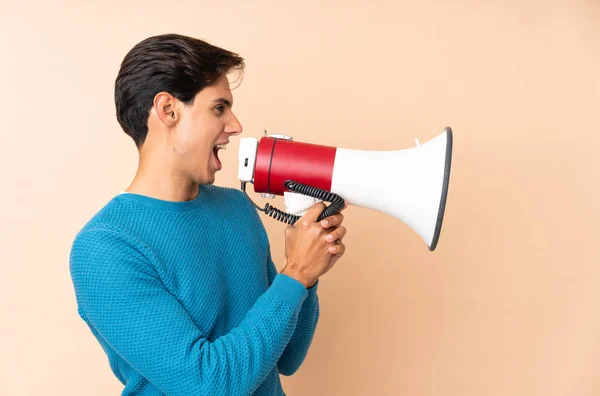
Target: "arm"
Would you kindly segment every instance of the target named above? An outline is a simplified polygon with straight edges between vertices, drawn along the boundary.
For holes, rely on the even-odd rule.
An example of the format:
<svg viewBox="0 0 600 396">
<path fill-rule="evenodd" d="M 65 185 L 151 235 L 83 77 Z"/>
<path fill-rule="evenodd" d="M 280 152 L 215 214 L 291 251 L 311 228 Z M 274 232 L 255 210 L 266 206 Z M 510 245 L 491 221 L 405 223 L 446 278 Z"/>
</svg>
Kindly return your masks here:
<svg viewBox="0 0 600 396">
<path fill-rule="evenodd" d="M 308 294 L 302 305 L 294 332 L 282 355 L 277 364 L 279 373 L 288 376 L 293 375 L 299 368 L 304 361 L 314 336 L 320 313 L 318 295 L 317 296 L 318 280 L 314 285 L 307 290 Z M 269 251 L 268 266 L 269 283 L 271 283 L 278 276 L 276 268 L 272 260 L 270 252 Z"/>
<path fill-rule="evenodd" d="M 308 294 L 304 286 L 295 280 L 282 274 L 276 276 L 268 289 L 255 303 L 240 324 L 229 333 L 211 342 L 194 323 L 175 297 L 166 289 L 151 263 L 151 252 L 126 235 L 107 227 L 97 227 L 80 232 L 74 242 L 70 258 L 71 272 L 81 317 L 102 336 L 120 356 L 164 393 L 171 395 L 250 394 L 256 389 L 276 364 L 293 334 L 300 309 Z"/>
</svg>

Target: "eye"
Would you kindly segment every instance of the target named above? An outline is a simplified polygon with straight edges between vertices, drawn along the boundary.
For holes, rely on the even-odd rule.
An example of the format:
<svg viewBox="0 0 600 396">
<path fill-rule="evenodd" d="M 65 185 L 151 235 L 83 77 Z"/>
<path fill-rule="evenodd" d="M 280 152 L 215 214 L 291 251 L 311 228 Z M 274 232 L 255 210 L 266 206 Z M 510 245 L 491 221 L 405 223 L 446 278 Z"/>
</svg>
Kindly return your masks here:
<svg viewBox="0 0 600 396">
<path fill-rule="evenodd" d="M 225 110 L 225 106 L 220 105 L 220 106 L 215 107 L 215 108 L 220 116 L 221 115 L 223 114 Z"/>
</svg>

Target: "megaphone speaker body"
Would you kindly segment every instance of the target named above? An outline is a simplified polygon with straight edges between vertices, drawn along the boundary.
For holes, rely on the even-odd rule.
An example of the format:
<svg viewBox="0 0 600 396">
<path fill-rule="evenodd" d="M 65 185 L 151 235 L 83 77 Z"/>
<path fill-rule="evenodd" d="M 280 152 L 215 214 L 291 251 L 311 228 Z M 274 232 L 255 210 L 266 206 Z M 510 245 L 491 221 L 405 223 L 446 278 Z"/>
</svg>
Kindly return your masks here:
<svg viewBox="0 0 600 396">
<path fill-rule="evenodd" d="M 436 248 L 440 234 L 445 210 L 451 164 L 453 135 L 451 128 L 447 127 L 441 134 L 429 141 L 411 148 L 392 151 L 374 151 L 349 149 L 299 142 L 286 138 L 264 137 L 259 142 L 253 138 L 242 138 L 240 142 L 239 164 L 239 177 L 242 181 L 252 182 L 256 192 L 283 196 L 286 192 L 285 181 L 291 180 L 342 196 L 348 204 L 378 211 L 392 216 L 402 221 L 417 233 L 432 251 Z"/>
</svg>

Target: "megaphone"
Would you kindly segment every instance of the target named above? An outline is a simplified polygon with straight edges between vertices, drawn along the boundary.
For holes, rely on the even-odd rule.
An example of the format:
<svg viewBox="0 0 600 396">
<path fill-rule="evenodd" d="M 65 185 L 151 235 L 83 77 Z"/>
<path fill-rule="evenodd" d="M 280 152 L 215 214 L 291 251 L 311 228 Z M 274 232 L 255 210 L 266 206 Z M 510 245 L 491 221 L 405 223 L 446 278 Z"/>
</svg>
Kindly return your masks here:
<svg viewBox="0 0 600 396">
<path fill-rule="evenodd" d="M 372 151 L 348 149 L 294 141 L 292 137 L 279 134 L 265 136 L 260 139 L 245 137 L 240 139 L 238 176 L 243 190 L 251 201 L 246 191 L 246 183 L 253 183 L 255 192 L 271 198 L 280 195 L 285 197 L 287 213 L 268 204 L 263 209 L 253 202 L 254 206 L 277 220 L 293 225 L 308 207 L 318 201 L 332 202 L 320 216 L 319 220 L 336 213 L 347 204 L 378 211 L 393 216 L 407 225 L 421 237 L 431 251 L 435 250 L 440 236 L 447 198 L 452 156 L 452 129 L 447 127 L 438 136 L 425 143 L 409 148 L 392 151 Z"/>
</svg>

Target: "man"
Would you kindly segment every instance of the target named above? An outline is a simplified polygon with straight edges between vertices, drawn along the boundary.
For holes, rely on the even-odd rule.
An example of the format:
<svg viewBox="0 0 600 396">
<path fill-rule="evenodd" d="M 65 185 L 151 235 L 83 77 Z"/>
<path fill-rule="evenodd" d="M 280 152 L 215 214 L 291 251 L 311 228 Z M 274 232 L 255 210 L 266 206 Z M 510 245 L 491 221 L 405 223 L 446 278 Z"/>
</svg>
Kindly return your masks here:
<svg viewBox="0 0 600 396">
<path fill-rule="evenodd" d="M 152 37 L 137 44 L 124 58 L 114 86 L 117 118 L 124 131 L 133 138 L 139 152 L 139 167 L 131 184 L 96 213 L 74 238 L 70 259 L 70 268 L 80 315 L 107 354 L 112 371 L 124 385 L 123 395 L 284 395 L 278 374 L 292 375 L 303 362 L 313 338 L 319 315 L 317 291 L 319 277 L 328 271 L 344 253 L 342 215 L 334 215 L 320 223 L 316 221 L 325 206 L 321 203 L 313 206 L 295 225 L 286 229 L 286 262 L 279 274 L 271 258 L 269 241 L 257 211 L 240 190 L 214 186 L 215 173 L 223 167 L 218 154 L 243 129 L 232 111 L 233 101 L 227 74 L 243 70 L 244 62 L 238 55 L 193 38 L 171 34 Z"/>
</svg>

